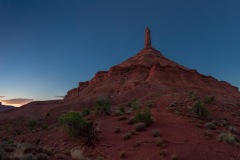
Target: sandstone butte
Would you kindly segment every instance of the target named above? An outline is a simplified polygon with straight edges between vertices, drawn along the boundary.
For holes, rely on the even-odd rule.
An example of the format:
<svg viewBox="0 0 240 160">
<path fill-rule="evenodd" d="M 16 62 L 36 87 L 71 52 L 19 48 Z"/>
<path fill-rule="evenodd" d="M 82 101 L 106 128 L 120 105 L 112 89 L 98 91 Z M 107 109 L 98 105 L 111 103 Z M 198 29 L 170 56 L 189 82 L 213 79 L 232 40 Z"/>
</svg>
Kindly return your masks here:
<svg viewBox="0 0 240 160">
<path fill-rule="evenodd" d="M 145 33 L 144 48 L 134 56 L 119 64 L 110 68 L 108 71 L 98 71 L 91 80 L 84 82 L 79 82 L 78 86 L 68 91 L 64 99 L 40 102 L 32 102 L 20 108 L 0 113 L 0 132 L 1 144 L 10 139 L 16 143 L 29 143 L 36 147 L 43 146 L 54 149 L 53 155 L 49 155 L 49 159 L 71 159 L 71 148 L 81 148 L 90 159 L 96 159 L 101 156 L 105 159 L 155 160 L 159 159 L 200 160 L 236 160 L 240 159 L 239 145 L 238 140 L 240 137 L 238 132 L 240 116 L 240 94 L 238 88 L 226 82 L 199 73 L 195 70 L 187 68 L 168 59 L 159 51 L 152 47 L 150 29 L 146 28 Z M 81 140 L 74 140 L 70 138 L 66 131 L 57 124 L 58 117 L 62 114 L 71 111 L 80 111 L 84 108 L 94 109 L 97 99 L 108 99 L 111 104 L 111 115 L 98 115 L 92 113 L 86 117 L 93 121 L 94 125 L 100 129 L 99 135 L 100 139 L 95 148 L 81 147 Z M 142 132 L 134 133 L 133 125 L 128 125 L 128 120 L 135 115 L 135 111 L 133 110 L 124 116 L 126 120 L 120 121 L 118 116 L 116 116 L 114 111 L 121 105 L 128 109 L 127 104 L 134 98 L 138 100 L 142 105 L 146 102 L 152 101 L 154 105 L 150 108 L 154 122 Z M 213 97 L 214 101 L 205 104 L 210 114 L 206 119 L 202 119 L 195 115 L 190 108 L 195 102 L 198 99 L 203 101 L 205 97 Z M 33 131 L 29 129 L 28 122 L 33 119 L 47 125 L 47 129 L 37 128 Z M 227 140 L 225 144 L 217 139 L 222 132 L 226 132 L 237 142 L 232 145 Z M 159 130 L 161 140 L 164 145 L 156 146 L 156 139 L 152 135 L 152 130 Z M 213 130 L 205 128 L 207 123 L 213 123 L 217 127 Z M 131 131 L 133 134 L 129 140 L 123 140 L 122 137 Z M 121 128 L 121 132 L 117 134 L 113 131 L 117 127 Z M 7 154 L 13 154 L 10 149 Z"/>
</svg>

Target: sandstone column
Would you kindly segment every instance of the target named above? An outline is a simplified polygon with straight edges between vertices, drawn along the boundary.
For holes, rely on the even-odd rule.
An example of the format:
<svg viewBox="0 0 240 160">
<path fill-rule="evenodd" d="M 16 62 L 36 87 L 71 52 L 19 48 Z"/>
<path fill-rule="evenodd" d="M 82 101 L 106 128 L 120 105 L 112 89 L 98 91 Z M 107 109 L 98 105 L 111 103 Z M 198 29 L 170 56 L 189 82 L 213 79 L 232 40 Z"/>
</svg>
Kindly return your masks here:
<svg viewBox="0 0 240 160">
<path fill-rule="evenodd" d="M 149 28 L 147 27 L 145 30 L 145 48 L 152 48 L 151 43 L 151 37 Z"/>
</svg>

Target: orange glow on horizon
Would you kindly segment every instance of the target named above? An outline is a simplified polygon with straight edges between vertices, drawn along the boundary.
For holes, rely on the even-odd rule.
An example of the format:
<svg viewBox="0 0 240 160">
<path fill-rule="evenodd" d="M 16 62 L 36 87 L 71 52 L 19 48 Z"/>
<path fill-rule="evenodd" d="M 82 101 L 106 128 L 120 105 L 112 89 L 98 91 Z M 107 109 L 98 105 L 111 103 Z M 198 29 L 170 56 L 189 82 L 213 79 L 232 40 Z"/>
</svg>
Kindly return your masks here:
<svg viewBox="0 0 240 160">
<path fill-rule="evenodd" d="M 1 102 L 3 106 L 4 105 L 7 105 L 16 107 L 20 107 L 25 104 L 14 104 L 13 104 Z M 24 103 L 26 104 L 28 103 Z"/>
</svg>

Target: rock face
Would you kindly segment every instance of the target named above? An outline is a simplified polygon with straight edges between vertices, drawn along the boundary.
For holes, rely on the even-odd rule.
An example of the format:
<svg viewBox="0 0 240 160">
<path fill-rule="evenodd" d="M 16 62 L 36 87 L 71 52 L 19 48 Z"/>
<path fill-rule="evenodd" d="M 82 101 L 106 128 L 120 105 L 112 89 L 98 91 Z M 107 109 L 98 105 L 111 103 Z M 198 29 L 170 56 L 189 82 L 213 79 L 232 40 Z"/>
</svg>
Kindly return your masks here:
<svg viewBox="0 0 240 160">
<path fill-rule="evenodd" d="M 151 98 L 151 99 L 170 94 L 185 94 L 192 91 L 197 93 L 200 95 L 214 95 L 217 100 L 227 103 L 236 102 L 240 96 L 238 88 L 233 86 L 226 82 L 216 80 L 216 79 L 210 76 L 206 76 L 199 73 L 195 70 L 189 69 L 178 64 L 168 59 L 161 54 L 161 52 L 151 47 L 151 37 L 149 27 L 145 31 L 145 40 L 144 47 L 138 54 L 117 65 L 110 68 L 109 71 L 101 71 L 96 73 L 93 79 L 88 82 L 80 82 L 78 88 L 75 88 L 69 91 L 65 97 L 64 101 L 65 103 L 90 104 L 94 102 L 99 98 L 109 98 L 112 104 L 125 103 L 134 98 L 143 99 Z"/>
</svg>

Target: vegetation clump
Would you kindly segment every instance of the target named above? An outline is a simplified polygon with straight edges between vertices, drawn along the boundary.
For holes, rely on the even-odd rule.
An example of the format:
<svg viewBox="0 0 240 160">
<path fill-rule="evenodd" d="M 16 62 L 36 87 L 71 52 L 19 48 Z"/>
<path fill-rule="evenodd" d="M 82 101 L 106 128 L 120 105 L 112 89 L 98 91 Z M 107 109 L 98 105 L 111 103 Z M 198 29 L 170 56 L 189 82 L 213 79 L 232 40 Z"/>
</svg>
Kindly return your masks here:
<svg viewBox="0 0 240 160">
<path fill-rule="evenodd" d="M 118 107 L 118 111 L 122 113 L 123 115 L 125 113 L 125 109 L 124 106 L 121 105 Z"/>
<path fill-rule="evenodd" d="M 146 126 L 149 126 L 153 121 L 150 109 L 148 108 L 146 109 L 145 110 L 141 112 L 142 111 L 138 110 L 132 120 L 132 122 L 133 124 L 140 123 L 140 122 L 145 123 Z"/>
<path fill-rule="evenodd" d="M 120 152 L 119 156 L 121 158 L 119 159 L 123 159 L 127 158 L 127 156 L 125 152 L 124 151 Z"/>
<path fill-rule="evenodd" d="M 199 100 L 199 96 L 194 92 L 192 91 L 188 93 L 190 94 L 189 95 L 194 101 Z"/>
<path fill-rule="evenodd" d="M 128 103 L 128 107 L 130 107 L 136 110 L 138 110 L 140 107 L 140 102 L 135 98 Z"/>
<path fill-rule="evenodd" d="M 215 99 L 215 97 L 213 96 L 206 96 L 205 98 L 204 96 L 203 102 L 206 104 L 211 104 Z"/>
<path fill-rule="evenodd" d="M 135 131 L 140 132 L 138 131 L 143 131 L 144 130 L 146 126 L 145 123 L 140 123 L 142 122 L 138 123 L 137 123 L 134 125 Z"/>
<path fill-rule="evenodd" d="M 90 114 L 90 110 L 87 108 L 83 108 L 82 113 L 83 118 L 84 117 Z"/>
<path fill-rule="evenodd" d="M 159 130 L 155 129 L 156 130 L 152 130 L 152 136 L 155 137 L 160 137 L 160 133 Z"/>
<path fill-rule="evenodd" d="M 218 135 L 218 139 L 220 142 L 224 142 L 232 145 L 239 145 L 239 144 L 236 138 L 233 134 L 225 132 L 221 132 L 219 136 Z"/>
<path fill-rule="evenodd" d="M 202 101 L 199 101 L 195 102 L 191 109 L 197 116 L 204 119 L 208 117 L 209 113 L 207 109 L 204 104 L 205 103 L 200 102 Z"/>
<path fill-rule="evenodd" d="M 96 101 L 95 113 L 106 115 L 109 115 L 110 113 L 110 104 L 109 100 L 105 99 L 100 99 Z"/>
<path fill-rule="evenodd" d="M 72 149 L 70 153 L 71 157 L 75 160 L 88 160 L 89 158 L 85 156 L 82 150 L 78 149 L 74 149 L 76 148 Z"/>
<path fill-rule="evenodd" d="M 144 106 L 148 108 L 152 108 L 153 106 L 153 102 L 151 101 L 146 101 L 144 105 Z"/>
<path fill-rule="evenodd" d="M 37 121 L 32 119 L 33 120 L 29 120 L 28 125 L 31 130 L 32 130 L 38 125 Z"/>
<path fill-rule="evenodd" d="M 96 133 L 93 126 L 93 123 L 90 121 L 85 120 L 82 116 L 81 113 L 77 112 L 68 112 L 68 113 L 61 115 L 58 120 L 60 125 L 61 125 L 67 129 L 69 133 L 70 136 L 74 138 L 78 138 L 81 137 L 85 139 L 87 144 L 89 145 L 93 145 L 94 141 L 98 140 L 97 139 Z"/>
<path fill-rule="evenodd" d="M 128 132 L 130 133 L 125 133 L 127 134 L 123 135 L 122 139 L 123 137 L 123 140 L 127 140 L 131 138 L 132 137 L 132 133 Z"/>
<path fill-rule="evenodd" d="M 217 127 L 214 123 L 210 122 L 209 122 L 205 124 L 205 126 L 207 129 L 216 130 L 217 128 Z"/>
<path fill-rule="evenodd" d="M 120 133 L 121 132 L 121 128 L 119 127 L 115 127 L 115 133 Z"/>
</svg>

